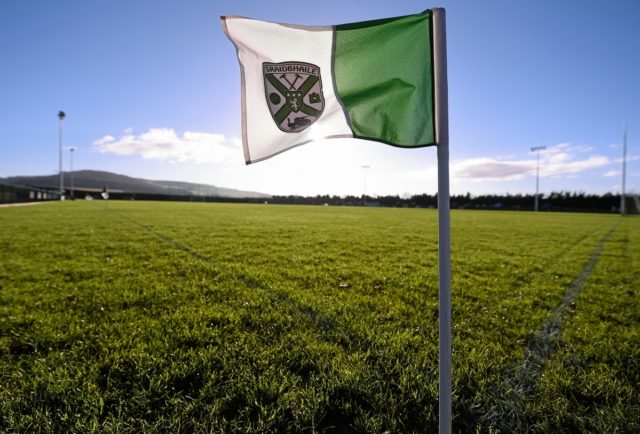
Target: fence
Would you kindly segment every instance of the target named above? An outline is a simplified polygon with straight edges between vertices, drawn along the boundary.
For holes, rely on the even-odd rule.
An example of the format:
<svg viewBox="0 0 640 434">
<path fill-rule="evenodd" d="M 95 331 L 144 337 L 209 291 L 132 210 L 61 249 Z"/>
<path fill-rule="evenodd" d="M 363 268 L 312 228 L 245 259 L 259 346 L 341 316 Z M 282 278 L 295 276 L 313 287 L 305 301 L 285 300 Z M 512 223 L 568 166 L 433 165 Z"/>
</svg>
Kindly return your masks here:
<svg viewBox="0 0 640 434">
<path fill-rule="evenodd" d="M 51 190 L 42 189 L 4 184 L 0 184 L 0 203 L 12 203 L 31 202 L 55 200 L 59 199 L 59 195 L 55 192 Z"/>
</svg>

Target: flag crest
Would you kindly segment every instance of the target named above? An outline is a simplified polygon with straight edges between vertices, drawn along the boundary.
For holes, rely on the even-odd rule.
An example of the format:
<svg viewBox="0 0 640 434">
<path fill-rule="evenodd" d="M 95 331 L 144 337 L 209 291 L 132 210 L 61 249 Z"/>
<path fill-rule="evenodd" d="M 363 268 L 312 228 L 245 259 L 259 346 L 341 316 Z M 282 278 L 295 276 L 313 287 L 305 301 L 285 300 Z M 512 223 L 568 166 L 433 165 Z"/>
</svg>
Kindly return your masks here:
<svg viewBox="0 0 640 434">
<path fill-rule="evenodd" d="M 289 62 L 275 63 L 263 62 L 263 73 L 265 96 L 272 117 L 275 123 L 280 130 L 287 133 L 298 133 L 304 130 L 314 123 L 322 114 L 324 107 L 320 69 L 317 65 L 303 62 Z"/>
</svg>

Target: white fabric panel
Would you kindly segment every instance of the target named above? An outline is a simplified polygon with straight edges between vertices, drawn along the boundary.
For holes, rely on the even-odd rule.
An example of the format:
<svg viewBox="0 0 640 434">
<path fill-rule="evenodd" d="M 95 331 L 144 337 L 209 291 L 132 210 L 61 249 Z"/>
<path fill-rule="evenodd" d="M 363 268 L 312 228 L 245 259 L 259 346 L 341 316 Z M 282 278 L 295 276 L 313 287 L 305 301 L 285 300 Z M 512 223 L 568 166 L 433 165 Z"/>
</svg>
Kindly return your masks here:
<svg viewBox="0 0 640 434">
<path fill-rule="evenodd" d="M 352 137 L 352 132 L 348 125 L 343 109 L 335 95 L 331 62 L 333 38 L 333 27 L 314 27 L 292 26 L 271 23 L 239 17 L 223 17 L 223 26 L 227 35 L 236 46 L 242 74 L 243 144 L 247 164 L 263 160 L 293 147 L 318 139 L 336 137 Z M 267 105 L 262 62 L 280 63 L 285 62 L 304 62 L 316 65 L 320 68 L 322 87 L 325 103 L 323 113 L 312 125 L 300 132 L 282 132 L 274 121 Z"/>
</svg>

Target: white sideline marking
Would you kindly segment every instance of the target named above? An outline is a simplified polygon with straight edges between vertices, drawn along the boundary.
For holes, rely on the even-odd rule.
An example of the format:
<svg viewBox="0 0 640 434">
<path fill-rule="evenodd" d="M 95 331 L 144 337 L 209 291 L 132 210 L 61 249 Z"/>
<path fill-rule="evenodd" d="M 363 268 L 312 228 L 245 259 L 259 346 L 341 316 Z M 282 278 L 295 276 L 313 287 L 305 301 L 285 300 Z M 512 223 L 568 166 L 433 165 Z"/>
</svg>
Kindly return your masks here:
<svg viewBox="0 0 640 434">
<path fill-rule="evenodd" d="M 0 208 L 5 207 L 25 206 L 31 205 L 35 205 L 53 202 L 55 201 L 40 201 L 38 202 L 30 202 L 14 203 L 4 204 L 0 204 Z"/>
<path fill-rule="evenodd" d="M 525 350 L 525 356 L 518 370 L 503 382 L 501 387 L 508 391 L 503 399 L 509 405 L 499 402 L 494 402 L 492 407 L 480 419 L 481 423 L 508 432 L 515 432 L 518 428 L 518 423 L 526 397 L 534 390 L 537 384 L 545 363 L 555 352 L 561 343 L 562 321 L 567 310 L 572 304 L 582 289 L 587 279 L 593 271 L 606 244 L 611 238 L 620 223 L 618 222 L 603 236 L 593 253 L 585 265 L 583 270 L 571 283 L 565 292 L 561 303 L 552 310 L 535 336 Z"/>
</svg>

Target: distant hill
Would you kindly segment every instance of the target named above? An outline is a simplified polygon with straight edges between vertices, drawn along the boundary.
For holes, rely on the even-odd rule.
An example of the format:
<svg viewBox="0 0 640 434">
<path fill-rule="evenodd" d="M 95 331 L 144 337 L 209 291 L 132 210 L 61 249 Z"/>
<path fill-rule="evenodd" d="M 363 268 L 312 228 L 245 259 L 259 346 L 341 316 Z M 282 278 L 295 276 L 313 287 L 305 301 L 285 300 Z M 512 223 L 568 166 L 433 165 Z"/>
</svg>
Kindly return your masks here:
<svg viewBox="0 0 640 434">
<path fill-rule="evenodd" d="M 131 177 L 103 171 L 84 170 L 73 172 L 74 187 L 79 190 L 90 191 L 102 191 L 103 187 L 107 184 L 109 191 L 122 193 L 141 194 L 175 195 L 186 196 L 204 196 L 230 198 L 271 198 L 268 194 L 226 188 L 205 184 L 171 181 L 157 181 Z M 57 174 L 44 176 L 20 176 L 4 178 L 0 178 L 0 183 L 50 189 L 57 189 L 59 185 L 59 179 Z M 69 188 L 70 172 L 64 172 L 65 182 L 65 188 Z"/>
</svg>

